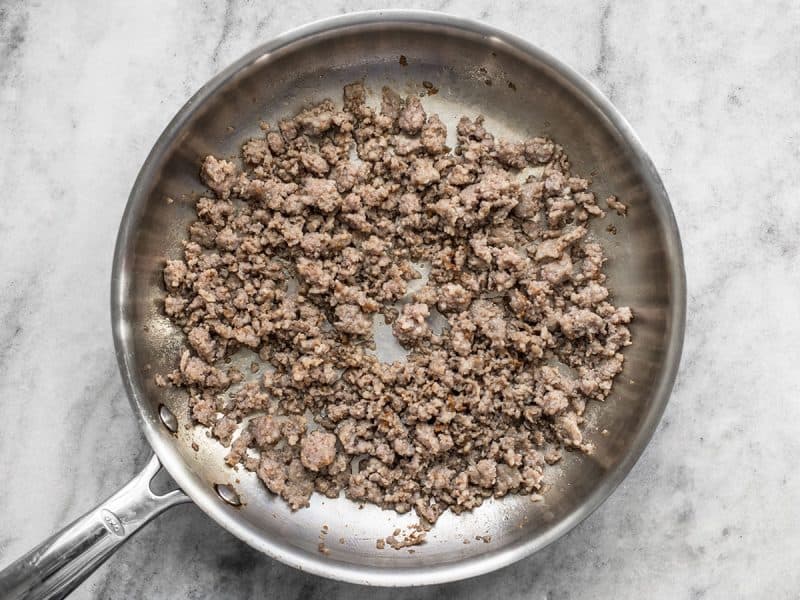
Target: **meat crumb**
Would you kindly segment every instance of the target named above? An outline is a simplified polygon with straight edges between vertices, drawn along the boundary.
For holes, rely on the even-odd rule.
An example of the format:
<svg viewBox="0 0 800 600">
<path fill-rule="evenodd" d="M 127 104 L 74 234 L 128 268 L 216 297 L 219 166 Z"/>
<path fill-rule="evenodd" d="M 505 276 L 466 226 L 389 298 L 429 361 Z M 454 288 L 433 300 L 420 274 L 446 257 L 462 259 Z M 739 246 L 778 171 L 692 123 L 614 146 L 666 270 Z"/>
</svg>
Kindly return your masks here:
<svg viewBox="0 0 800 600">
<path fill-rule="evenodd" d="M 619 216 L 626 216 L 628 208 L 627 205 L 619 201 L 616 196 L 611 195 L 606 199 L 606 203 L 609 208 L 615 210 Z"/>
<path fill-rule="evenodd" d="M 424 543 L 427 533 L 422 524 L 415 524 L 406 528 L 405 532 L 399 528 L 395 529 L 393 533 L 385 538 L 385 544 L 387 544 L 395 550 L 399 550 L 407 547 L 420 545 Z"/>
</svg>

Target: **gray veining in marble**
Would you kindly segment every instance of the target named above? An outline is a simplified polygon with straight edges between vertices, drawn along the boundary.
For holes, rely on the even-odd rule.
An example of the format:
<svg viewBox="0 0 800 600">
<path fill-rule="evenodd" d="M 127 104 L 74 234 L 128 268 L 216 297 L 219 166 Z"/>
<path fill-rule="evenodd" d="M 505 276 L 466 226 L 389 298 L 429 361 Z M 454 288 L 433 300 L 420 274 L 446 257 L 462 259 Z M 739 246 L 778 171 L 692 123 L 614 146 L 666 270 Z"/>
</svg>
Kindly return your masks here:
<svg viewBox="0 0 800 600">
<path fill-rule="evenodd" d="M 800 6 L 795 2 L 646 3 L 636 0 L 608 3 L 470 1 L 415 4 L 485 21 L 527 38 L 574 66 L 597 84 L 629 119 L 662 172 L 685 243 L 689 289 L 689 316 L 684 358 L 673 398 L 652 444 L 619 490 L 589 519 L 549 549 L 499 572 L 459 584 L 404 591 L 372 590 L 311 577 L 265 558 L 234 539 L 191 505 L 175 508 L 142 531 L 75 593 L 74 598 L 437 598 L 456 597 L 490 599 L 797 597 L 800 583 L 800 487 L 796 466 L 800 450 L 800 382 L 795 361 L 800 351 L 800 112 Z M 128 409 L 116 367 L 109 324 L 108 294 L 112 247 L 128 190 L 151 144 L 184 101 L 214 73 L 258 43 L 302 22 L 338 13 L 391 5 L 357 0 L 333 0 L 323 3 L 227 2 L 185 3 L 162 1 L 0 2 L 0 456 L 0 567 L 128 481 L 150 453 Z"/>
</svg>

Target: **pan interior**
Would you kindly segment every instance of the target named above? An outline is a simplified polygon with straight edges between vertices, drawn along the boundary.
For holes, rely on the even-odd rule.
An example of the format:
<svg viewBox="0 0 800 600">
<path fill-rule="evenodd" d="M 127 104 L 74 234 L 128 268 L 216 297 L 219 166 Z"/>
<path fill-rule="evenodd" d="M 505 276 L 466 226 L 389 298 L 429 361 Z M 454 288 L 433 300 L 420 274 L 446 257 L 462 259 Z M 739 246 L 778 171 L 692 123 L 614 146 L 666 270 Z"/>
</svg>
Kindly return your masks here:
<svg viewBox="0 0 800 600">
<path fill-rule="evenodd" d="M 204 89 L 181 112 L 154 149 L 131 196 L 118 248 L 114 289 L 117 344 L 126 382 L 148 438 L 173 476 L 207 513 L 253 546 L 298 567 L 352 581 L 386 584 L 423 583 L 477 574 L 518 558 L 560 535 L 596 506 L 613 488 L 638 455 L 656 423 L 672 383 L 682 327 L 682 269 L 679 246 L 666 195 L 650 164 L 629 136 L 625 124 L 608 117 L 607 108 L 570 76 L 557 71 L 551 59 L 524 51 L 506 39 L 446 23 L 398 19 L 368 20 L 356 24 L 343 21 L 296 39 L 286 38 L 251 54 Z M 483 114 L 495 135 L 516 138 L 547 134 L 565 147 L 576 173 L 592 174 L 597 195 L 615 193 L 630 206 L 628 218 L 611 215 L 594 225 L 593 234 L 605 243 L 609 284 L 617 305 L 631 305 L 637 317 L 632 327 L 634 345 L 626 350 L 625 368 L 607 402 L 590 404 L 587 436 L 597 447 L 592 457 L 570 454 L 546 475 L 552 486 L 539 503 L 522 496 L 491 500 L 473 512 L 457 516 L 446 513 L 416 552 L 375 549 L 375 540 L 416 521 L 413 516 L 314 495 L 310 508 L 293 513 L 250 473 L 225 467 L 222 458 L 227 451 L 200 429 L 191 427 L 184 392 L 154 386 L 153 375 L 174 369 L 184 336 L 163 316 L 161 270 L 165 259 L 182 257 L 180 243 L 193 216 L 193 199 L 205 191 L 198 181 L 199 162 L 205 155 L 236 156 L 242 140 L 260 134 L 259 119 L 272 122 L 326 96 L 340 103 L 343 84 L 364 79 L 374 102 L 385 84 L 403 93 L 426 93 L 423 81 L 432 83 L 439 92 L 422 99 L 428 113 L 438 113 L 451 129 L 459 116 Z M 234 509 L 213 492 L 217 483 L 231 484 L 244 504 Z M 158 409 L 163 403 L 178 417 L 179 429 L 174 436 L 159 422 Z M 322 556 L 318 549 L 322 525 L 328 526 L 324 541 L 330 553 Z M 491 535 L 491 543 L 475 541 L 478 536 Z M 616 236 L 605 231 L 608 224 L 616 225 Z"/>
</svg>

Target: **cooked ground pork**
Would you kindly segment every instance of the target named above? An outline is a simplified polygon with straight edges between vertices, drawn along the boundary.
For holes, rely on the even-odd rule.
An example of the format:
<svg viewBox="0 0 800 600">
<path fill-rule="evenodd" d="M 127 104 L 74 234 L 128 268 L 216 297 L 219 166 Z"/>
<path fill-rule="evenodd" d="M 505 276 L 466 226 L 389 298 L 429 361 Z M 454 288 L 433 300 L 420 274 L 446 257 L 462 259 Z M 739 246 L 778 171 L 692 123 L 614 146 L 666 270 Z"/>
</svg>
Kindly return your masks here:
<svg viewBox="0 0 800 600">
<path fill-rule="evenodd" d="M 263 137 L 244 142 L 241 165 L 209 156 L 202 161 L 200 176 L 213 193 L 198 200 L 181 259 L 166 261 L 164 313 L 187 334 L 177 370 L 157 380 L 187 389 L 192 418 L 231 449 L 225 461 L 255 471 L 266 487 L 297 509 L 307 506 L 312 492 L 372 503 L 404 513 L 413 510 L 430 525 L 447 509 L 457 513 L 479 506 L 485 498 L 516 494 L 539 495 L 546 465 L 559 461 L 565 446 L 591 453 L 582 431 L 586 402 L 606 399 L 623 364 L 622 348 L 630 344 L 631 309 L 612 305 L 605 283 L 603 249 L 589 234 L 589 220 L 603 216 L 588 180 L 572 175 L 565 151 L 551 139 L 497 140 L 485 129 L 483 116 L 459 120 L 455 150 L 446 147 L 447 128 L 437 115 L 427 115 L 417 95 L 405 98 L 384 87 L 380 111 L 369 106 L 362 82 L 345 86 L 343 109 L 328 99 L 272 126 L 262 122 Z M 408 353 L 406 359 L 384 364 L 373 354 L 373 323 L 380 314 Z M 259 355 L 261 380 L 249 382 L 225 360 L 244 347 Z M 396 534 L 377 543 L 397 548 L 424 541 L 423 528 L 401 539 Z M 427 283 L 412 286 L 422 262 L 430 267 Z M 623 215 L 628 208 L 612 196 L 605 202 Z"/>
<path fill-rule="evenodd" d="M 606 200 L 608 207 L 614 210 L 621 216 L 625 216 L 627 213 L 627 205 L 621 202 L 614 196 L 609 196 Z"/>
<path fill-rule="evenodd" d="M 301 451 L 300 456 L 302 464 L 311 471 L 318 472 L 321 468 L 329 466 L 334 461 L 336 454 L 336 436 L 332 434 L 318 431 L 313 431 L 301 441 Z"/>
</svg>

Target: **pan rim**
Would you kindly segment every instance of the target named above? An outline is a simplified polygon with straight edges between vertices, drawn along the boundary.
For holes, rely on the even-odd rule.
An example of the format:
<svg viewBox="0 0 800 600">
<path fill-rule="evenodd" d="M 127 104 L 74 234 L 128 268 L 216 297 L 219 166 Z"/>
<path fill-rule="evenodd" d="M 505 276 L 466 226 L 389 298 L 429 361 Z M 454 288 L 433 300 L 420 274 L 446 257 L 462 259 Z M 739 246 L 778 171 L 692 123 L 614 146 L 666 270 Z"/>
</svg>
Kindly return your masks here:
<svg viewBox="0 0 800 600">
<path fill-rule="evenodd" d="M 418 586 L 450 582 L 478 576 L 509 565 L 542 549 L 563 536 L 588 517 L 608 498 L 636 464 L 653 435 L 669 400 L 678 370 L 685 332 L 686 310 L 686 276 L 679 231 L 666 189 L 653 163 L 631 126 L 599 89 L 575 70 L 525 39 L 479 22 L 434 11 L 394 9 L 357 12 L 319 20 L 284 33 L 250 51 L 215 76 L 199 89 L 176 114 L 154 144 L 135 181 L 122 216 L 114 253 L 111 282 L 111 315 L 114 344 L 121 376 L 132 409 L 146 438 L 166 469 L 195 504 L 222 527 L 252 547 L 288 565 L 313 574 L 351 583 L 392 587 Z M 672 261 L 670 283 L 675 298 L 669 311 L 672 325 L 666 348 L 665 363 L 651 406 L 633 440 L 630 450 L 588 497 L 559 523 L 544 533 L 502 549 L 445 564 L 416 567 L 371 567 L 336 561 L 298 549 L 288 549 L 272 544 L 267 536 L 257 535 L 244 523 L 232 518 L 211 491 L 195 482 L 179 454 L 164 438 L 156 423 L 145 419 L 142 408 L 146 401 L 135 383 L 135 366 L 130 345 L 131 333 L 124 316 L 127 299 L 126 254 L 135 233 L 134 214 L 142 207 L 148 186 L 166 149 L 197 108 L 241 70 L 268 53 L 313 35 L 355 25 L 374 25 L 382 23 L 439 26 L 497 39 L 552 69 L 588 98 L 612 125 L 636 159 L 640 172 L 646 172 L 659 198 L 656 204 L 665 228 L 667 253 Z"/>
</svg>

